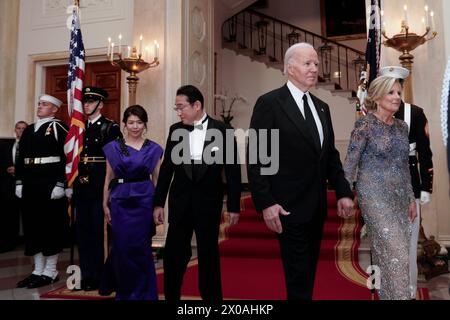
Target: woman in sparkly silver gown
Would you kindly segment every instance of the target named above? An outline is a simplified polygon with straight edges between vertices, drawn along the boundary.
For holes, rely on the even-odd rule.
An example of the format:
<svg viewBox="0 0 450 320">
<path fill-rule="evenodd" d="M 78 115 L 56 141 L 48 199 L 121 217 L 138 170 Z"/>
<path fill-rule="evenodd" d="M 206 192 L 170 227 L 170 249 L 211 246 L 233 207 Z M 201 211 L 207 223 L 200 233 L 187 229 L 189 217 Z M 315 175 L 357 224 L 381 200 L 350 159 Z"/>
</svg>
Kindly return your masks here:
<svg viewBox="0 0 450 320">
<path fill-rule="evenodd" d="M 409 245 L 411 233 L 411 223 L 416 215 L 415 200 L 412 188 L 408 160 L 409 151 L 408 130 L 406 123 L 393 117 L 400 105 L 401 97 L 401 85 L 395 78 L 385 77 L 379 77 L 370 84 L 366 106 L 375 111 L 357 120 L 352 133 L 344 168 L 347 179 L 351 184 L 356 181 L 356 190 L 360 208 L 367 227 L 367 231 L 370 242 L 374 265 L 380 267 L 381 283 L 378 293 L 380 299 L 399 300 L 410 300 L 409 281 Z"/>
</svg>

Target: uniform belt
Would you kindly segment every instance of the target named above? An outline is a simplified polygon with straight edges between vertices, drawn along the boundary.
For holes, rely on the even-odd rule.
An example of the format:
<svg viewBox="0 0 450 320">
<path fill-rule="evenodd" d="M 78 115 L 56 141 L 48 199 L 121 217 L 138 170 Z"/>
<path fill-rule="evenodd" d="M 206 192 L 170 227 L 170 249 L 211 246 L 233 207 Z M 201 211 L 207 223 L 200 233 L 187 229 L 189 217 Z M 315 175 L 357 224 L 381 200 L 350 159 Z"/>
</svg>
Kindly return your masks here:
<svg viewBox="0 0 450 320">
<path fill-rule="evenodd" d="M 409 156 L 416 156 L 416 147 L 417 145 L 415 141 L 414 143 L 412 143 L 408 146 L 410 146 Z"/>
<path fill-rule="evenodd" d="M 90 163 L 106 163 L 106 161 L 105 157 L 93 157 L 83 156 L 85 157 L 81 157 L 81 162 L 85 164 Z"/>
<path fill-rule="evenodd" d="M 25 165 L 32 165 L 45 164 L 58 163 L 62 160 L 61 159 L 60 157 L 44 157 L 40 158 L 25 158 L 24 161 Z"/>
</svg>

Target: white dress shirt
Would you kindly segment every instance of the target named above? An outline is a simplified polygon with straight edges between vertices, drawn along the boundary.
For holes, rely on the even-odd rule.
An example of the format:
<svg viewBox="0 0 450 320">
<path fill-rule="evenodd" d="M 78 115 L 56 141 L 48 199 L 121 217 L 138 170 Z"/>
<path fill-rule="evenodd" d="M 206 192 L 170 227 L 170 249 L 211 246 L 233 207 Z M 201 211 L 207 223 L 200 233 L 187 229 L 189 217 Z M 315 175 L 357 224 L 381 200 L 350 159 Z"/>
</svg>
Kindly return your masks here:
<svg viewBox="0 0 450 320">
<path fill-rule="evenodd" d="M 288 80 L 287 85 L 299 109 L 302 114 L 304 119 L 306 119 L 304 109 L 303 96 L 306 95 L 307 97 L 308 103 L 309 105 L 317 127 L 320 139 L 321 146 L 323 146 L 324 136 L 322 124 L 320 120 L 319 116 L 312 100 L 310 96 L 309 92 L 304 93 L 303 91 L 298 88 L 290 81 L 289 82 Z"/>
<path fill-rule="evenodd" d="M 200 120 L 194 122 L 194 126 L 201 125 L 203 129 L 196 129 L 196 128 L 192 131 L 190 132 L 189 136 L 190 148 L 190 152 L 191 160 L 202 160 L 203 151 L 206 135 L 208 124 L 208 120 L 206 120 L 202 125 L 203 120 L 208 116 L 205 112 L 204 114 Z"/>
<path fill-rule="evenodd" d="M 13 146 L 12 151 L 12 161 L 15 166 L 16 157 L 16 154 L 19 141 L 17 138 Z"/>
</svg>

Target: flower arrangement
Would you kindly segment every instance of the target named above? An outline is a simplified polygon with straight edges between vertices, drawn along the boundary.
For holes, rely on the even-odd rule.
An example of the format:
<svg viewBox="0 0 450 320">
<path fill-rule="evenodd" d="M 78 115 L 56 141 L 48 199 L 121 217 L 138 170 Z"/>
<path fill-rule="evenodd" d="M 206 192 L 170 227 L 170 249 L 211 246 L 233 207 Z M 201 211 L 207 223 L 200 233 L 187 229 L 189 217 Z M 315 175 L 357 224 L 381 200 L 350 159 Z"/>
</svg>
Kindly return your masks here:
<svg viewBox="0 0 450 320">
<path fill-rule="evenodd" d="M 221 107 L 221 111 L 220 115 L 222 119 L 226 124 L 230 124 L 234 117 L 232 114 L 233 107 L 236 103 L 241 101 L 245 103 L 247 103 L 247 99 L 244 97 L 240 95 L 236 94 L 235 95 L 230 97 L 225 93 L 226 94 L 217 94 L 214 96 L 215 100 L 221 101 L 220 102 Z M 227 106 L 227 100 L 230 101 L 228 107 Z"/>
</svg>

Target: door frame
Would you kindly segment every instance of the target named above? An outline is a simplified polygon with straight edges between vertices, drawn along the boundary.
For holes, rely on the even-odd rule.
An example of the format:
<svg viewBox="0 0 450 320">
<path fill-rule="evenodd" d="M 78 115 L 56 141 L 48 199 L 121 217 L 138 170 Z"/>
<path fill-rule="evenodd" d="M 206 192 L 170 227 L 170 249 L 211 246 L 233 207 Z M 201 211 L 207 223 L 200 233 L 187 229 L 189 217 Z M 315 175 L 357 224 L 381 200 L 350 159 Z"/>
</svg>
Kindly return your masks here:
<svg viewBox="0 0 450 320">
<path fill-rule="evenodd" d="M 45 87 L 46 68 L 48 67 L 68 64 L 68 59 L 69 57 L 67 52 L 58 52 L 60 53 L 29 55 L 28 74 L 30 75 L 27 88 L 27 107 L 26 105 L 27 119 L 34 123 L 37 119 L 35 109 L 40 94 L 44 93 Z M 105 54 L 106 48 L 102 49 L 86 50 L 86 63 L 103 62 L 107 61 L 107 58 Z M 128 88 L 126 81 L 127 74 L 123 71 L 121 71 L 121 90 L 120 113 L 122 115 L 125 106 L 127 106 L 129 97 Z"/>
</svg>

